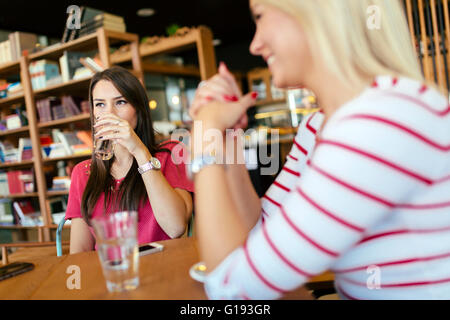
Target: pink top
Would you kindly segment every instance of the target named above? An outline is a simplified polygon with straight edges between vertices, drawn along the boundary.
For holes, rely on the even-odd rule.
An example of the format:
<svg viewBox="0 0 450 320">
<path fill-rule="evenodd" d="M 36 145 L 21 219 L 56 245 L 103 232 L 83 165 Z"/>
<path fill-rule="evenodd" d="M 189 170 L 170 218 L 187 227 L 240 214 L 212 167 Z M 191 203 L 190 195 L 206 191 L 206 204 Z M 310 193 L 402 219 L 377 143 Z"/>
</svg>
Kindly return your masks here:
<svg viewBox="0 0 450 320">
<path fill-rule="evenodd" d="M 164 145 L 163 148 L 170 150 L 171 154 L 167 152 L 160 152 L 155 155 L 161 163 L 161 171 L 168 182 L 173 188 L 179 188 L 191 192 L 194 190 L 193 183 L 187 178 L 186 174 L 185 165 L 182 159 L 186 154 L 182 143 L 170 143 Z M 81 209 L 81 199 L 89 177 L 90 171 L 91 159 L 78 163 L 73 169 L 67 209 L 66 214 L 66 219 L 78 218 L 82 218 Z M 166 240 L 170 238 L 159 225 L 154 215 L 148 198 L 144 205 L 139 207 L 138 212 L 138 240 L 139 244 L 162 240 Z M 103 215 L 103 210 L 104 194 L 101 194 L 94 209 L 93 218 Z M 115 180 L 118 188 L 124 178 Z M 95 239 L 93 228 L 89 227 L 89 228 Z"/>
</svg>

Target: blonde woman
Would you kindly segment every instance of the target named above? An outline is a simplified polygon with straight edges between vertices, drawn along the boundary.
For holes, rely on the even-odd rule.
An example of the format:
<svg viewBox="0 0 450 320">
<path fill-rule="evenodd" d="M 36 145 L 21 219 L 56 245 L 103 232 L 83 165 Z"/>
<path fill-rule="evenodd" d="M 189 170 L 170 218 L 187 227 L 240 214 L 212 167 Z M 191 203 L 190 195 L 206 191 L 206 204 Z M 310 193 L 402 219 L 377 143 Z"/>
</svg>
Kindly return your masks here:
<svg viewBox="0 0 450 320">
<path fill-rule="evenodd" d="M 304 86 L 314 91 L 327 120 L 318 134 L 318 142 L 307 155 L 307 165 L 302 168 L 298 178 L 268 217 L 262 219 L 261 207 L 248 185 L 233 182 L 232 169 L 216 163 L 209 155 L 202 152 L 208 145 L 201 137 L 208 129 L 222 132 L 245 122 L 244 112 L 255 102 L 251 94 L 241 97 L 233 88 L 232 81 L 223 66 L 220 74 L 200 88 L 196 98 L 195 120 L 202 121 L 201 133 L 194 127 L 193 138 L 193 169 L 195 176 L 197 230 L 201 256 L 210 270 L 204 286 L 210 298 L 245 299 L 275 299 L 307 282 L 309 278 L 328 270 L 335 272 L 335 286 L 342 299 L 450 299 L 450 108 L 447 99 L 423 80 L 409 36 L 401 2 L 396 0 L 251 0 L 250 5 L 257 28 L 250 49 L 251 53 L 262 56 L 267 62 L 277 86 L 283 88 Z M 373 7 L 380 16 L 378 27 L 368 24 Z M 249 233 L 249 215 L 260 219 Z M 307 151 L 300 136 L 296 143 Z"/>
</svg>

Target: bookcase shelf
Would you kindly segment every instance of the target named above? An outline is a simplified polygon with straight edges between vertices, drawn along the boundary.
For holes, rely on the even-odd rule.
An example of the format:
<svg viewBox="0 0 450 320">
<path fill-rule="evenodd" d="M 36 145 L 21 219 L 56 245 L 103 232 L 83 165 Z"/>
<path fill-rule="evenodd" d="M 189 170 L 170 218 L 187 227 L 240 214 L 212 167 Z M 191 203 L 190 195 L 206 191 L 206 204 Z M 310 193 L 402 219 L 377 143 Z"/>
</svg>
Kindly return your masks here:
<svg viewBox="0 0 450 320">
<path fill-rule="evenodd" d="M 28 198 L 37 197 L 39 196 L 37 192 L 32 192 L 34 193 L 26 193 L 14 194 L 10 194 L 6 196 L 0 196 L 0 199 L 8 198 L 9 199 L 24 198 Z"/>
<path fill-rule="evenodd" d="M 92 154 L 91 153 L 89 154 L 82 154 L 72 155 L 60 157 L 48 158 L 44 158 L 43 161 L 45 163 L 50 163 L 60 161 L 76 160 L 80 160 L 90 158 Z"/>
<path fill-rule="evenodd" d="M 20 128 L 8 130 L 2 131 L 0 131 L 0 137 L 4 137 L 5 136 L 19 134 L 17 133 L 29 132 L 29 126 L 25 126 Z"/>
<path fill-rule="evenodd" d="M 2 76 L 12 74 L 19 73 L 20 69 L 20 60 L 16 60 L 16 61 L 9 62 L 1 64 L 0 65 L 0 73 Z"/>
<path fill-rule="evenodd" d="M 3 107 L 8 107 L 13 104 L 21 102 L 24 100 L 24 94 L 23 92 L 21 93 L 15 94 L 7 97 L 5 98 L 0 99 L 0 108 Z"/>
<path fill-rule="evenodd" d="M 25 161 L 8 163 L 1 163 L 0 165 L 0 169 L 15 168 L 24 167 L 28 167 L 33 166 L 34 162 L 32 160 L 29 160 Z"/>
<path fill-rule="evenodd" d="M 64 195 L 68 195 L 69 194 L 69 190 L 60 190 L 56 191 L 47 191 L 47 197 L 58 196 Z"/>
<path fill-rule="evenodd" d="M 49 86 L 45 88 L 34 91 L 34 95 L 38 98 L 46 96 L 51 95 L 61 94 L 67 92 L 68 90 L 73 91 L 71 90 L 83 89 L 87 90 L 87 88 L 93 76 L 89 76 L 81 79 L 73 80 L 66 82 Z"/>
<path fill-rule="evenodd" d="M 86 114 L 82 113 L 82 114 L 71 117 L 55 120 L 47 122 L 39 123 L 38 126 L 39 129 L 53 127 L 61 125 L 63 125 L 80 121 L 90 120 L 90 114 Z"/>
</svg>

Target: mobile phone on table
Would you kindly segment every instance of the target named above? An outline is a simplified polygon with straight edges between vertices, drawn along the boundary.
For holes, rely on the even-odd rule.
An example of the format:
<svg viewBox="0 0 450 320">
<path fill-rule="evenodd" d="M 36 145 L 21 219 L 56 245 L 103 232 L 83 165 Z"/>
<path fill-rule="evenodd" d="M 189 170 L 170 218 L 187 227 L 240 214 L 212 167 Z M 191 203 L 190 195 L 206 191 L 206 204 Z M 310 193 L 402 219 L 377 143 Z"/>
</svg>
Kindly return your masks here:
<svg viewBox="0 0 450 320">
<path fill-rule="evenodd" d="M 139 245 L 139 255 L 142 256 L 153 253 L 158 252 L 163 250 L 164 246 L 156 242 L 151 242 L 153 243 L 150 243 Z"/>
<path fill-rule="evenodd" d="M 22 262 L 16 262 L 0 267 L 0 281 L 3 280 L 7 279 L 14 276 L 21 274 L 25 272 L 33 270 L 34 266 L 32 263 Z"/>
</svg>

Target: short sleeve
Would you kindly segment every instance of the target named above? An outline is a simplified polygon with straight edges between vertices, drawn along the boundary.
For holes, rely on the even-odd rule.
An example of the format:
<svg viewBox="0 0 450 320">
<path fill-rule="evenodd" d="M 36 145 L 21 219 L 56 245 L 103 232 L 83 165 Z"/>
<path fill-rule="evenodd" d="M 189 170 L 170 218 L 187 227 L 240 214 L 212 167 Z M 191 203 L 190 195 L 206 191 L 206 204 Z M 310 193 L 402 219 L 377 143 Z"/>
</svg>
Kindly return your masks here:
<svg viewBox="0 0 450 320">
<path fill-rule="evenodd" d="M 78 218 L 82 218 L 81 209 L 81 200 L 83 193 L 84 186 L 82 184 L 82 174 L 85 174 L 82 169 L 83 169 L 83 162 L 74 167 L 71 177 L 71 183 L 69 191 L 68 203 L 65 218 L 67 219 Z"/>
<path fill-rule="evenodd" d="M 170 150 L 170 154 L 165 151 L 158 153 L 157 158 L 165 158 L 164 162 L 163 173 L 166 179 L 170 185 L 174 188 L 178 188 L 183 189 L 190 192 L 194 192 L 194 187 L 193 182 L 187 176 L 185 163 L 186 163 L 187 152 L 186 147 L 183 143 L 179 142 L 170 142 L 163 145 L 162 148 Z"/>
</svg>

